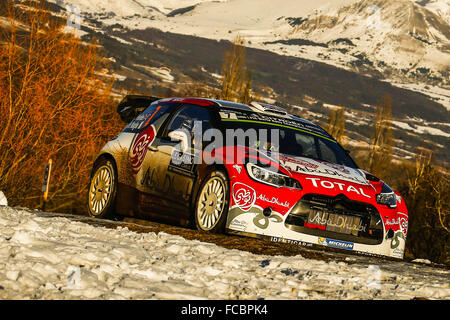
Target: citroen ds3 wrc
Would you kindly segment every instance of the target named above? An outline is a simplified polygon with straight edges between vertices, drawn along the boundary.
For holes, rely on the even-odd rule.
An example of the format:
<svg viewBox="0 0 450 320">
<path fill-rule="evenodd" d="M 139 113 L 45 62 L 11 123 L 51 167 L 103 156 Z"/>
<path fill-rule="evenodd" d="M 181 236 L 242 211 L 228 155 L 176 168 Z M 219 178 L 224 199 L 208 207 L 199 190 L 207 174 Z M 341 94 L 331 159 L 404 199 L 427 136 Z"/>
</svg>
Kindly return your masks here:
<svg viewBox="0 0 450 320">
<path fill-rule="evenodd" d="M 110 218 L 127 216 L 159 220 L 191 226 L 210 232 L 223 232 L 265 238 L 279 242 L 289 242 L 301 245 L 319 245 L 369 254 L 403 258 L 408 225 L 408 212 L 401 195 L 375 176 L 359 168 L 338 142 L 323 129 L 309 121 L 290 114 L 280 107 L 257 102 L 242 104 L 226 101 L 198 98 L 160 98 L 144 96 L 126 96 L 118 106 L 119 115 L 127 124 L 121 133 L 102 148 L 93 166 L 88 193 L 88 210 L 90 215 L 99 218 Z M 218 142 L 218 134 L 225 138 Z"/>
</svg>

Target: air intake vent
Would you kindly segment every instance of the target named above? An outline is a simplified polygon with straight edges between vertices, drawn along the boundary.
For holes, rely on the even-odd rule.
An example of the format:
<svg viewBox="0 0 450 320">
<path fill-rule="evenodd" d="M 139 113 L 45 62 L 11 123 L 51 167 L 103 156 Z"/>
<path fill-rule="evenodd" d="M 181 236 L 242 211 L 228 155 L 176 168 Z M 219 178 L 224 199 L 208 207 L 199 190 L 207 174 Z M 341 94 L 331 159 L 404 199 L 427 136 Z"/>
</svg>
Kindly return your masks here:
<svg viewBox="0 0 450 320">
<path fill-rule="evenodd" d="M 250 101 L 250 106 L 260 112 L 264 112 L 282 115 L 286 115 L 288 114 L 287 111 L 280 107 L 273 105 L 263 103 L 254 101 L 252 101 L 251 103 Z"/>
</svg>

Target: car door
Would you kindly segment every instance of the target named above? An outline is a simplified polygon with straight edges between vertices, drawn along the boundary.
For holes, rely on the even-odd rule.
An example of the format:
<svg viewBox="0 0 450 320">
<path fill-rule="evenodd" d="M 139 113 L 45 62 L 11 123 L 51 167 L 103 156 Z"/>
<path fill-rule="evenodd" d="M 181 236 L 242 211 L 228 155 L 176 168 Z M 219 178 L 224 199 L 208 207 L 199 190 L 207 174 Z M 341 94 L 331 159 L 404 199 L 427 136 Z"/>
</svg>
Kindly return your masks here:
<svg viewBox="0 0 450 320">
<path fill-rule="evenodd" d="M 145 205 L 142 209 L 153 215 L 160 215 L 170 219 L 177 220 L 189 217 L 189 206 L 191 194 L 196 177 L 196 172 L 195 155 L 196 149 L 194 141 L 198 138 L 194 136 L 194 125 L 201 126 L 202 129 L 201 134 L 210 126 L 211 114 L 207 107 L 188 104 L 183 104 L 173 114 L 150 147 L 145 164 L 145 174 L 143 178 L 142 185 L 145 191 Z M 175 132 L 184 132 L 187 138 L 186 150 L 182 151 L 180 148 L 180 141 L 172 138 L 169 134 Z"/>
</svg>

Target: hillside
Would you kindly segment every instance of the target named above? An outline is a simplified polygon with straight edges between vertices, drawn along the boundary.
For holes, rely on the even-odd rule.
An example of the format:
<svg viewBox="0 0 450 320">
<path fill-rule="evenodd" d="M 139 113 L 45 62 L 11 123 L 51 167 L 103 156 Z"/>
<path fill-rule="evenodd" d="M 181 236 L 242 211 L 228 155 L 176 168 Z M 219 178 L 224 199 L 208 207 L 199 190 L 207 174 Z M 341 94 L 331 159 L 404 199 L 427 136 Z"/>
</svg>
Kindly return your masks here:
<svg viewBox="0 0 450 320">
<path fill-rule="evenodd" d="M 270 1 L 239 0 L 221 1 L 166 1 L 162 0 L 122 1 L 119 9 L 103 1 L 94 2 L 75 0 L 71 5 L 77 6 L 80 14 L 80 29 L 68 28 L 86 40 L 97 38 L 111 64 L 103 75 L 116 78 L 116 91 L 119 96 L 131 91 L 165 95 L 178 93 L 187 83 L 202 82 L 205 86 L 218 87 L 224 53 L 229 47 L 229 40 L 239 33 L 248 38 L 246 63 L 253 73 L 253 89 L 259 96 L 282 105 L 301 116 L 319 122 L 326 122 L 331 109 L 337 106 L 345 106 L 347 113 L 346 133 L 358 148 L 367 146 L 371 134 L 373 114 L 378 100 L 387 93 L 393 98 L 394 134 L 396 141 L 395 154 L 401 158 L 413 158 L 418 146 L 435 150 L 436 158 L 442 166 L 448 167 L 450 136 L 450 92 L 445 85 L 446 59 L 448 22 L 443 11 L 446 6 L 431 0 L 417 3 L 408 0 L 408 5 L 420 16 L 417 21 L 432 21 L 420 34 L 430 45 L 413 38 L 413 44 L 423 43 L 424 49 L 442 53 L 444 59 L 434 59 L 436 72 L 415 79 L 411 84 L 412 69 L 399 80 L 385 74 L 402 74 L 397 70 L 406 63 L 401 54 L 393 61 L 385 61 L 386 67 L 379 68 L 380 61 L 372 59 L 380 54 L 368 49 L 390 50 L 396 45 L 403 46 L 404 40 L 392 36 L 394 28 L 389 29 L 378 38 L 378 46 L 368 47 L 351 22 L 369 4 L 364 1 L 336 1 L 331 8 L 328 1 L 305 5 L 305 1 L 287 1 L 285 6 L 276 6 Z M 58 1 L 50 6 L 55 15 L 67 17 L 68 2 Z M 341 62 L 325 57 L 332 51 L 354 58 Z M 379 1 L 381 7 L 399 12 L 399 7 Z M 333 13 L 340 18 L 331 24 L 325 23 Z M 411 27 L 411 23 L 400 26 L 406 30 Z M 379 44 L 386 39 L 392 39 L 384 46 Z M 343 26 L 347 28 L 347 33 L 337 30 Z M 430 26 L 440 27 L 434 32 Z M 419 69 L 426 65 L 417 64 Z M 401 16 L 397 21 L 405 21 Z M 436 41 L 431 43 L 432 35 Z"/>
<path fill-rule="evenodd" d="M 416 82 L 447 86 L 450 73 L 450 2 L 446 0 L 423 1 L 403 0 L 396 1 L 384 0 L 350 0 L 328 1 L 284 0 L 280 3 L 269 0 L 187 1 L 146 0 L 136 1 L 126 0 L 121 2 L 120 9 L 110 5 L 102 0 L 91 4 L 85 0 L 78 0 L 67 2 L 60 0 L 56 2 L 78 6 L 87 17 L 100 21 L 105 25 L 119 25 L 132 29 L 156 28 L 164 31 L 219 40 L 232 40 L 238 33 L 249 40 L 249 46 L 272 51 L 280 54 L 294 56 L 328 63 L 352 71 L 377 76 L 397 82 Z"/>
</svg>

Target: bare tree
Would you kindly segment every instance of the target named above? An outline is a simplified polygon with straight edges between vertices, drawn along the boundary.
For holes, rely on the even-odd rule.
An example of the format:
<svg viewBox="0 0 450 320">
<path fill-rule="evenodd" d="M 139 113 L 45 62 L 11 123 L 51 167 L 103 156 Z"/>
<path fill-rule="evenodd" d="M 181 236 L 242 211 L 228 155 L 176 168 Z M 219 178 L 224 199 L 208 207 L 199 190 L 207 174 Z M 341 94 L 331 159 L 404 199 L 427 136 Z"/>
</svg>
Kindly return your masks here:
<svg viewBox="0 0 450 320">
<path fill-rule="evenodd" d="M 374 132 L 369 153 L 368 166 L 369 171 L 374 174 L 378 174 L 381 172 L 382 168 L 388 166 L 392 159 L 392 147 L 393 139 L 391 127 L 392 98 L 388 95 L 384 95 L 377 105 L 377 108 L 374 125 Z"/>
<path fill-rule="evenodd" d="M 417 153 L 413 168 L 414 170 L 412 174 L 408 176 L 408 181 L 409 191 L 413 198 L 414 198 L 418 191 L 424 178 L 426 171 L 426 167 L 431 166 L 432 156 L 432 151 L 423 149 Z"/>
<path fill-rule="evenodd" d="M 245 39 L 238 35 L 233 41 L 230 50 L 225 52 L 224 60 L 222 68 L 222 89 L 220 97 L 225 100 L 244 102 L 248 102 L 250 99 L 250 91 L 252 80 L 252 76 L 245 65 L 245 56 L 246 52 L 244 44 L 245 44 Z"/>
<path fill-rule="evenodd" d="M 345 129 L 345 111 L 344 107 L 339 107 L 341 108 L 333 109 L 330 113 L 330 115 L 327 129 L 328 133 L 334 137 L 339 143 L 342 143 L 344 133 Z"/>
</svg>

